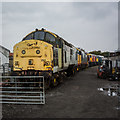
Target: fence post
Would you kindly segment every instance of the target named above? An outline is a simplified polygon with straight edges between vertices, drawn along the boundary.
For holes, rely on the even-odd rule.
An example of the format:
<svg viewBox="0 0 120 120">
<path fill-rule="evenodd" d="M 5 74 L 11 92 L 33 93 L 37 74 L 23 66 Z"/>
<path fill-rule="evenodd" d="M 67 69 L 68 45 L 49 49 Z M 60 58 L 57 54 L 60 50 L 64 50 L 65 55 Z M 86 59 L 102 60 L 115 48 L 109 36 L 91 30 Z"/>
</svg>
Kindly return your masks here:
<svg viewBox="0 0 120 120">
<path fill-rule="evenodd" d="M 2 65 L 3 69 L 3 77 L 5 74 L 5 67 L 6 66 Z"/>
</svg>

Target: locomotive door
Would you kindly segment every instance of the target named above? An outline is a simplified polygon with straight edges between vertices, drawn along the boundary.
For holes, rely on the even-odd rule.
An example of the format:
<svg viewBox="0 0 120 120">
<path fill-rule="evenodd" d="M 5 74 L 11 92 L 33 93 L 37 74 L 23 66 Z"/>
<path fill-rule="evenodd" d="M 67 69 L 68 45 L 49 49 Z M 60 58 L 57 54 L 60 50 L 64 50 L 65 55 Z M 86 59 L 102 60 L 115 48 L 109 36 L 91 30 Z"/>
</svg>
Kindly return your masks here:
<svg viewBox="0 0 120 120">
<path fill-rule="evenodd" d="M 61 49 L 62 56 L 61 54 L 62 58 L 62 69 L 64 67 L 63 56 L 63 41 L 62 44 L 61 48 L 62 50 Z"/>
<path fill-rule="evenodd" d="M 58 50 L 58 66 L 59 68 L 63 68 L 63 43 L 61 38 L 57 38 L 56 40 L 57 46 L 56 50 L 57 48 Z"/>
<path fill-rule="evenodd" d="M 58 48 L 55 48 L 54 46 L 53 53 L 54 66 L 58 66 Z"/>
</svg>

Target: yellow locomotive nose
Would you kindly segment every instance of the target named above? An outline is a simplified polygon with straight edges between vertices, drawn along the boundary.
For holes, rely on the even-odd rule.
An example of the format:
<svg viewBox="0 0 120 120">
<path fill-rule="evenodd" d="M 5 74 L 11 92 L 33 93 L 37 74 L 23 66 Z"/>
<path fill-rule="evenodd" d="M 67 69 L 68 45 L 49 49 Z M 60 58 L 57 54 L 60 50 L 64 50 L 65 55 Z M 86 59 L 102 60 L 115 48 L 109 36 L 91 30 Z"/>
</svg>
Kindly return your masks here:
<svg viewBox="0 0 120 120">
<path fill-rule="evenodd" d="M 36 70 L 43 71 L 47 70 L 51 68 L 51 64 L 53 60 L 53 56 L 52 45 L 46 42 L 38 40 L 25 40 L 27 41 L 23 41 L 19 43 L 14 46 L 14 71 L 18 71 L 25 70 L 23 71 L 30 70 Z M 18 63 L 20 64 L 15 64 Z"/>
</svg>

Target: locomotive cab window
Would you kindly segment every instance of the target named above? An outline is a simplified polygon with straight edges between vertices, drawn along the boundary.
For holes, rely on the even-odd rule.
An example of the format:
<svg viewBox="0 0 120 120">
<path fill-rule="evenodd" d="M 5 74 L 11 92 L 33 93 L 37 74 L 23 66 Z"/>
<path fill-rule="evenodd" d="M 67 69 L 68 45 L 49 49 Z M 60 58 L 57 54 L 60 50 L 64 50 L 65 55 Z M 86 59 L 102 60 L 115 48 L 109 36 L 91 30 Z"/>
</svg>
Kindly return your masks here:
<svg viewBox="0 0 120 120">
<path fill-rule="evenodd" d="M 32 33 L 30 34 L 23 39 L 23 40 L 27 40 L 34 39 L 34 34 Z"/>
<path fill-rule="evenodd" d="M 35 35 L 34 34 L 34 39 L 39 40 L 44 40 L 45 32 L 43 31 L 38 31 L 34 33 Z"/>
<path fill-rule="evenodd" d="M 70 49 L 70 60 L 72 60 L 73 51 L 74 50 Z"/>
<path fill-rule="evenodd" d="M 67 54 L 65 50 L 65 63 L 67 63 Z"/>
<path fill-rule="evenodd" d="M 79 51 L 79 55 L 81 55 L 81 51 Z"/>
<path fill-rule="evenodd" d="M 70 55 L 73 55 L 73 51 L 74 50 L 70 49 Z"/>
<path fill-rule="evenodd" d="M 81 59 L 82 61 L 84 57 L 84 53 L 82 52 L 81 52 Z"/>
<path fill-rule="evenodd" d="M 76 52 L 76 61 L 77 59 L 77 50 Z"/>
<path fill-rule="evenodd" d="M 63 44 L 61 39 L 60 38 L 56 38 L 55 40 L 57 45 L 60 47 L 58 48 L 62 48 L 62 44 Z"/>
<path fill-rule="evenodd" d="M 45 40 L 46 41 L 52 43 L 56 42 L 55 41 L 55 37 L 49 33 L 46 33 Z"/>
<path fill-rule="evenodd" d="M 87 55 L 87 60 L 90 61 L 89 55 L 88 57 Z"/>
<path fill-rule="evenodd" d="M 53 53 L 54 61 L 54 66 L 58 66 L 58 50 L 56 49 L 55 48 Z"/>
</svg>

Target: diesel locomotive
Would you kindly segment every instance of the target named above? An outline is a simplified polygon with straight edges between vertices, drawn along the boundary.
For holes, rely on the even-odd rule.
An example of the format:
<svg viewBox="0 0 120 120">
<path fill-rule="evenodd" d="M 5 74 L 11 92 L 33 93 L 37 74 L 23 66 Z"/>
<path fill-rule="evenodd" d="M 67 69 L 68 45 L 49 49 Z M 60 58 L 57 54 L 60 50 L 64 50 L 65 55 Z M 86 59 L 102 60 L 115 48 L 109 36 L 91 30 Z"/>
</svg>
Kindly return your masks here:
<svg viewBox="0 0 120 120">
<path fill-rule="evenodd" d="M 62 82 L 62 76 L 63 78 L 66 73 L 68 76 L 72 74 L 74 75 L 76 71 L 78 71 L 81 69 L 88 67 L 88 56 L 86 52 L 83 49 L 77 48 L 73 45 L 69 43 L 61 37 L 56 34 L 46 30 L 42 28 L 42 29 L 39 30 L 37 29 L 29 34 L 23 38 L 23 40 L 15 45 L 13 51 L 13 71 L 18 75 L 32 75 L 36 76 L 36 75 L 45 77 L 45 85 L 47 89 L 50 85 L 55 86 L 60 82 Z"/>
</svg>

